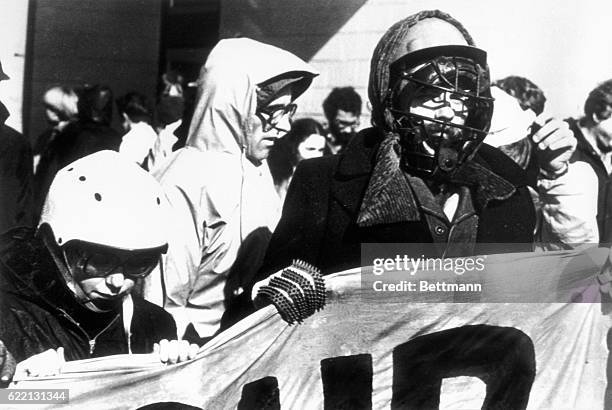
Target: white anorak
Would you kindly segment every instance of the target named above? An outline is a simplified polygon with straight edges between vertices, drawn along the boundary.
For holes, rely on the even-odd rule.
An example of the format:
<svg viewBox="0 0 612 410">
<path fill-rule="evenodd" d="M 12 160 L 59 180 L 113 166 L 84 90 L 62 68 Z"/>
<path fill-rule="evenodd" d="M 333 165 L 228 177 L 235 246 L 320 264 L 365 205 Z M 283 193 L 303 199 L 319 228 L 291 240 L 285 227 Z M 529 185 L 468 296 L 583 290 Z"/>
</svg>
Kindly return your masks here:
<svg viewBox="0 0 612 410">
<path fill-rule="evenodd" d="M 568 164 L 568 169 L 565 174 L 555 179 L 548 179 L 540 176 L 537 181 L 537 192 L 529 187 L 536 210 L 537 221 L 536 226 L 536 250 L 553 250 L 577 248 L 583 246 L 590 246 L 599 242 L 599 234 L 596 217 L 597 213 L 597 203 L 598 187 L 596 174 L 587 163 L 579 161 Z M 522 110 L 517 99 L 497 87 L 491 87 L 492 93 L 495 99 L 495 109 L 489 134 L 484 142 L 495 147 L 514 143 L 531 134 L 531 128 L 536 119 L 536 114 L 531 110 Z"/>
<path fill-rule="evenodd" d="M 131 129 L 122 137 L 122 141 L 119 148 L 119 152 L 127 158 L 142 166 L 150 155 L 158 136 L 154 129 L 150 125 L 145 122 L 139 122 L 131 124 Z"/>
<path fill-rule="evenodd" d="M 172 209 L 174 228 L 162 269 L 163 286 L 159 283 L 160 275 L 151 275 L 145 286 L 145 298 L 160 304 L 174 316 L 180 337 L 187 326 L 191 322 L 201 337 L 211 336 L 218 330 L 224 310 L 226 280 L 244 240 L 260 227 L 273 232 L 280 215 L 280 203 L 266 162 L 256 165 L 244 156 L 247 133 L 256 110 L 258 84 L 286 73 L 311 78 L 317 74 L 309 65 L 289 52 L 248 39 L 229 39 L 220 41 L 212 51 L 200 74 L 197 101 L 185 148 L 176 151 L 154 174 L 164 188 Z M 257 243 L 263 253 L 268 243 Z"/>
</svg>

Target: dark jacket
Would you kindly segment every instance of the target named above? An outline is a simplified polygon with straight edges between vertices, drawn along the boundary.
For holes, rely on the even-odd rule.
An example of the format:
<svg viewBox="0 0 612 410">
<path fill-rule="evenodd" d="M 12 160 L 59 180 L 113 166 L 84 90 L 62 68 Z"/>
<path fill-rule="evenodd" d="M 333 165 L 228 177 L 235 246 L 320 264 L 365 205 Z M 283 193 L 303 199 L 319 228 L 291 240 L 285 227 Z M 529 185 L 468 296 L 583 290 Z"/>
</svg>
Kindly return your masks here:
<svg viewBox="0 0 612 410">
<path fill-rule="evenodd" d="M 35 210 L 39 216 L 50 186 L 57 172 L 67 165 L 81 158 L 101 150 L 118 150 L 121 143 L 121 135 L 109 126 L 88 120 L 80 120 L 70 124 L 55 136 L 42 154 L 35 177 L 34 202 Z"/>
<path fill-rule="evenodd" d="M 577 141 L 576 149 L 570 162 L 583 161 L 589 164 L 594 170 L 598 180 L 597 219 L 599 233 L 600 243 L 612 243 L 612 176 L 609 175 L 599 155 L 586 139 L 579 127 L 578 121 L 570 118 L 566 120 L 569 124 Z"/>
<path fill-rule="evenodd" d="M 5 106 L 0 102 L 0 233 L 18 226 L 29 226 L 33 223 L 32 190 L 32 155 L 29 143 L 19 132 L 4 124 L 9 115 Z"/>
<path fill-rule="evenodd" d="M 414 221 L 367 227 L 359 227 L 356 222 L 362 200 L 370 179 L 373 163 L 380 138 L 374 129 L 367 129 L 358 134 L 341 155 L 304 161 L 299 165 L 287 195 L 281 219 L 273 235 L 259 277 L 260 279 L 290 264 L 292 259 L 299 258 L 314 265 L 327 274 L 345 269 L 361 266 L 361 243 L 431 243 L 435 241 L 424 218 Z M 478 220 L 476 243 L 512 243 L 518 245 L 511 248 L 494 249 L 494 251 L 532 251 L 533 234 L 535 223 L 535 211 L 527 186 L 528 182 L 522 169 L 500 151 L 487 145 L 482 145 L 474 160 L 514 185 L 516 189 L 511 197 L 503 201 L 492 200 L 482 209 L 476 209 Z M 477 248 L 477 252 L 490 253 Z"/>
<path fill-rule="evenodd" d="M 49 349 L 64 347 L 66 360 L 73 360 L 128 353 L 128 346 L 123 324 L 122 314 L 108 329 L 102 331 L 116 316 L 118 312 L 96 313 L 80 305 L 66 287 L 48 250 L 32 229 L 19 228 L 8 232 L 0 237 L 0 338 L 19 362 L 20 361 Z M 131 326 L 131 347 L 133 353 L 152 353 L 154 343 L 162 339 L 176 339 L 176 326 L 171 315 L 159 307 L 133 295 L 134 309 Z M 103 332 L 97 337 L 94 352 L 90 355 L 90 341 L 99 331 Z"/>
</svg>

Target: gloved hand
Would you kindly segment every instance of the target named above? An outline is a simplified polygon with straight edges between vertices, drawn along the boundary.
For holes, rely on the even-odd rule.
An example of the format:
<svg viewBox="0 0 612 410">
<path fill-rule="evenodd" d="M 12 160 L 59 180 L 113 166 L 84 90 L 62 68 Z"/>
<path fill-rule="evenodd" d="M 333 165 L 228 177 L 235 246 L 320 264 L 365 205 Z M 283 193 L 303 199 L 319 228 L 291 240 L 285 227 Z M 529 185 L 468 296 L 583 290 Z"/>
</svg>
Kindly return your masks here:
<svg viewBox="0 0 612 410">
<path fill-rule="evenodd" d="M 306 318 L 323 308 L 325 304 L 325 283 L 319 270 L 311 265 L 296 259 L 292 265 L 273 274 L 267 278 L 255 284 L 252 295 L 255 306 L 259 308 L 271 303 L 275 305 L 281 316 L 287 323 L 292 324 L 296 322 L 300 323 Z"/>
</svg>

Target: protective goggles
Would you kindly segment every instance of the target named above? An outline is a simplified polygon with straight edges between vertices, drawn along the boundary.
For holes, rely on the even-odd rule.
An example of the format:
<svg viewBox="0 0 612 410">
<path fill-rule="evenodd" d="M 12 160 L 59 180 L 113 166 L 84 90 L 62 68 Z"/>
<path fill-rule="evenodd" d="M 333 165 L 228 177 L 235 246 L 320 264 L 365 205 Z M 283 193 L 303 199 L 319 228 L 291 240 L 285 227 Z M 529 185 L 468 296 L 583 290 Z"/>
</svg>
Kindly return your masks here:
<svg viewBox="0 0 612 410">
<path fill-rule="evenodd" d="M 82 241 L 71 241 L 62 248 L 68 265 L 73 275 L 79 278 L 94 278 L 105 277 L 114 273 L 121 273 L 126 277 L 135 280 L 146 277 L 156 267 L 159 262 L 161 254 L 166 251 L 167 245 L 160 248 L 132 251 L 123 250 L 90 243 Z"/>
</svg>

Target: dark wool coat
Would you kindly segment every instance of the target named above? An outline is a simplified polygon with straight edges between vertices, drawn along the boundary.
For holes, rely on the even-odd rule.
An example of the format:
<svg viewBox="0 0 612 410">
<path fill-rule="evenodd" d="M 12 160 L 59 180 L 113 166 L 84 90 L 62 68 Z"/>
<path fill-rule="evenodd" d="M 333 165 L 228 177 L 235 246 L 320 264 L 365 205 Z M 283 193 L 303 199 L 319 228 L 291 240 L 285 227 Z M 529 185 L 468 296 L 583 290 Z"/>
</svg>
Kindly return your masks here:
<svg viewBox="0 0 612 410">
<path fill-rule="evenodd" d="M 293 259 L 298 258 L 313 264 L 327 274 L 361 265 L 361 243 L 433 243 L 434 239 L 425 220 L 413 221 L 367 227 L 359 227 L 356 222 L 363 197 L 371 175 L 373 161 L 380 138 L 374 129 L 367 129 L 358 134 L 341 155 L 304 161 L 298 167 L 285 201 L 282 217 L 271 239 L 259 279 L 290 264 Z M 509 243 L 518 244 L 510 249 L 490 249 L 495 252 L 508 251 L 531 251 L 535 224 L 535 212 L 524 171 L 500 151 L 483 144 L 474 160 L 514 185 L 515 193 L 505 201 L 492 200 L 482 209 L 476 209 L 478 220 L 476 243 Z M 477 252 L 484 251 L 476 248 Z"/>
<path fill-rule="evenodd" d="M 30 226 L 33 222 L 32 186 L 33 182 L 32 167 L 32 155 L 29 143 L 19 132 L 4 124 L 9 115 L 5 106 L 0 102 L 0 233 L 18 226 Z"/>
<path fill-rule="evenodd" d="M 94 353 L 90 355 L 89 340 L 108 325 L 118 313 L 95 313 L 80 305 L 62 282 L 60 274 L 50 254 L 40 239 L 34 236 L 34 230 L 21 228 L 8 232 L 0 237 L 0 338 L 18 362 L 49 349 L 64 347 L 66 360 L 75 360 L 103 356 L 128 353 L 122 316 L 97 338 Z M 133 353 L 152 353 L 154 344 L 164 338 L 170 340 L 177 338 L 176 326 L 172 316 L 160 307 L 133 295 L 134 308 L 131 329 L 131 345 Z"/>
<path fill-rule="evenodd" d="M 111 127 L 91 121 L 81 120 L 70 124 L 55 136 L 43 152 L 37 170 L 34 180 L 34 203 L 35 211 L 39 217 L 47 194 L 55 175 L 60 169 L 77 160 L 86 156 L 102 150 L 111 150 L 118 151 L 121 141 L 121 135 Z"/>
<path fill-rule="evenodd" d="M 327 274 L 361 266 L 361 243 L 415 243 L 426 244 L 440 242 L 440 238 L 433 238 L 426 219 L 361 228 L 356 223 L 363 197 L 369 182 L 380 137 L 374 129 L 368 129 L 359 133 L 340 155 L 302 161 L 298 167 L 292 181 L 284 204 L 282 217 L 272 236 L 261 268 L 255 278 L 248 282 L 241 275 L 242 283 L 233 283 L 235 289 L 239 287 L 245 290 L 239 296 L 232 298 L 222 320 L 222 330 L 254 311 L 250 297 L 253 284 L 273 273 L 291 264 L 293 259 L 300 259 L 312 264 Z M 532 199 L 527 187 L 529 180 L 524 171 L 501 151 L 483 144 L 474 160 L 509 182 L 515 187 L 515 193 L 505 201 L 491 200 L 484 208 L 475 210 L 478 217 L 474 254 L 533 251 L 535 220 L 535 210 Z M 424 244 L 417 253 L 430 257 L 441 256 L 430 253 L 437 249 Z M 394 257 L 380 254 L 376 257 Z"/>
</svg>

